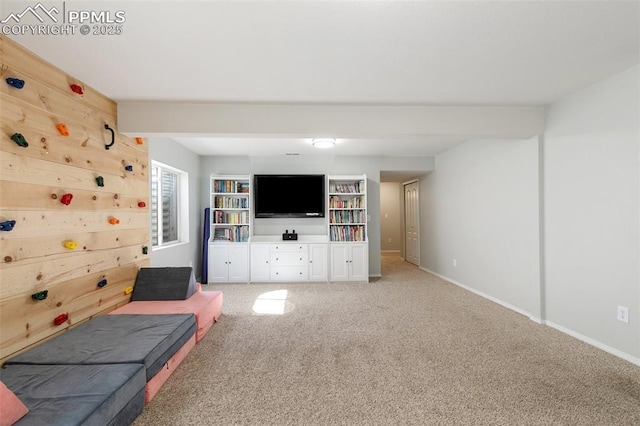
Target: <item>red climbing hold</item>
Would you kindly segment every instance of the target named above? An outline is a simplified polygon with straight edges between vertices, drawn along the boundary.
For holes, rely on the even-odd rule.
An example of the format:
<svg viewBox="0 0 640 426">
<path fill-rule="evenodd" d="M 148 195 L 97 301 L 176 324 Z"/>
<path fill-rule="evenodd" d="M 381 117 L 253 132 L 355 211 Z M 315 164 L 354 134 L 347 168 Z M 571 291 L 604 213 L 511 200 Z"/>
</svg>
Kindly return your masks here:
<svg viewBox="0 0 640 426">
<path fill-rule="evenodd" d="M 138 201 L 138 207 L 142 208 L 146 207 L 146 203 L 144 201 L 140 201 L 139 203 Z"/>
<path fill-rule="evenodd" d="M 60 200 L 62 204 L 66 205 L 70 205 L 71 201 L 72 201 L 73 195 L 69 193 L 67 193 L 62 196 Z"/>
<path fill-rule="evenodd" d="M 76 84 L 71 84 L 70 87 L 73 92 L 79 95 L 83 95 L 83 88 L 80 86 Z"/>
<path fill-rule="evenodd" d="M 68 320 L 68 315 L 67 313 L 63 313 L 54 318 L 54 324 L 57 326 L 62 324 Z"/>
</svg>

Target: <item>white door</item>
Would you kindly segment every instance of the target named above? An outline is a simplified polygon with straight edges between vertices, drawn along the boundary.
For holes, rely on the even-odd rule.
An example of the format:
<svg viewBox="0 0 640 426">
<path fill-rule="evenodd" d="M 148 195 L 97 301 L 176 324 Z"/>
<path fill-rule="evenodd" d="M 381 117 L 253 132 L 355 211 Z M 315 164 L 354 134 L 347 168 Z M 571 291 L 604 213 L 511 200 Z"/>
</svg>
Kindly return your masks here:
<svg viewBox="0 0 640 426">
<path fill-rule="evenodd" d="M 229 270 L 228 275 L 231 282 L 248 282 L 248 244 L 233 243 L 229 245 L 229 251 L 228 264 Z"/>
<path fill-rule="evenodd" d="M 419 266 L 419 209 L 418 186 L 418 182 L 416 181 L 410 183 L 404 184 L 404 198 L 405 220 L 405 260 L 418 266 Z"/>
<path fill-rule="evenodd" d="M 327 267 L 327 244 L 309 244 L 309 281 L 327 281 L 328 274 Z"/>
<path fill-rule="evenodd" d="M 330 277 L 331 281 L 346 281 L 349 279 L 348 256 L 348 244 L 330 244 L 330 250 L 331 254 L 330 259 L 331 263 L 330 270 L 331 268 L 331 273 Z"/>
<path fill-rule="evenodd" d="M 368 281 L 368 264 L 367 260 L 368 254 L 368 248 L 367 244 L 354 244 L 350 246 L 350 259 L 349 264 L 350 280 L 355 281 Z"/>
<path fill-rule="evenodd" d="M 208 282 L 228 282 L 228 249 L 227 244 L 210 244 L 208 254 Z"/>
<path fill-rule="evenodd" d="M 269 262 L 270 252 L 270 244 L 258 244 L 252 243 L 250 251 L 251 255 L 250 260 L 251 282 L 265 282 L 270 280 L 270 266 Z"/>
</svg>

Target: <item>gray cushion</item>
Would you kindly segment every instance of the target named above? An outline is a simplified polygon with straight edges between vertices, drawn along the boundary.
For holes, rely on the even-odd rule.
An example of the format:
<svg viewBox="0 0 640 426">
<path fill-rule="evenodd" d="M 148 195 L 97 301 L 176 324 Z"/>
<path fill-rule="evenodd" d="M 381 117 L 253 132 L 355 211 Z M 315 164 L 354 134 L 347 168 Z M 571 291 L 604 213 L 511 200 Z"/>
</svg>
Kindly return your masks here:
<svg viewBox="0 0 640 426">
<path fill-rule="evenodd" d="M 86 425 L 129 424 L 142 412 L 144 405 L 145 374 L 143 364 L 119 364 L 117 365 L 10 365 L 0 369 L 0 379 L 31 410 L 15 425 L 24 426 L 58 425 L 62 426 L 75 425 Z"/>
<path fill-rule="evenodd" d="M 185 300 L 192 296 L 197 290 L 197 286 L 192 267 L 159 267 L 157 268 L 142 268 L 139 270 L 131 300 L 136 301 L 180 300 Z"/>
<path fill-rule="evenodd" d="M 23 364 L 54 364 L 58 365 L 79 364 L 86 365 L 136 363 L 145 364 L 147 381 L 152 378 L 195 332 L 196 328 L 195 315 L 189 314 L 146 315 L 124 314 L 99 316 L 6 361 L 4 365 Z"/>
</svg>

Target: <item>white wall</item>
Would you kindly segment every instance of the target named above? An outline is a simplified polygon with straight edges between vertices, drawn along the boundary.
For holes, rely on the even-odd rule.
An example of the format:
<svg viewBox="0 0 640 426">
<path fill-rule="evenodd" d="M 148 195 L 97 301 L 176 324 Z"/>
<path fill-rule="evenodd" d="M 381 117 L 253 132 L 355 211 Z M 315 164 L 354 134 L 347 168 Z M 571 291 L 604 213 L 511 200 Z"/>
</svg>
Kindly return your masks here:
<svg viewBox="0 0 640 426">
<path fill-rule="evenodd" d="M 538 137 L 527 140 L 488 140 L 467 142 L 436 156 L 436 170 L 420 179 L 421 243 L 421 266 L 465 286 L 472 290 L 496 299 L 513 308 L 534 318 L 540 317 L 539 260 Z M 452 266 L 454 258 L 458 266 Z"/>
<path fill-rule="evenodd" d="M 639 191 L 639 155 L 640 137 L 639 126 L 640 66 L 626 71 L 572 95 L 552 105 L 548 111 L 544 148 L 545 178 L 545 249 L 547 318 L 552 323 L 638 358 L 640 354 Z M 616 308 L 619 304 L 629 308 L 630 324 L 624 324 L 616 320 Z"/>
<path fill-rule="evenodd" d="M 402 227 L 401 204 L 403 193 L 403 189 L 401 184 L 397 182 L 380 182 L 380 189 L 381 231 L 381 249 L 384 251 L 401 251 L 402 247 Z"/>
<path fill-rule="evenodd" d="M 189 179 L 189 242 L 184 244 L 158 249 L 152 249 L 150 257 L 151 265 L 155 267 L 166 266 L 188 266 L 193 265 L 196 277 L 200 277 L 202 217 L 200 210 L 200 165 L 199 156 L 176 142 L 169 138 L 149 138 L 149 154 L 150 160 L 154 160 L 176 168 L 188 173 Z"/>
</svg>

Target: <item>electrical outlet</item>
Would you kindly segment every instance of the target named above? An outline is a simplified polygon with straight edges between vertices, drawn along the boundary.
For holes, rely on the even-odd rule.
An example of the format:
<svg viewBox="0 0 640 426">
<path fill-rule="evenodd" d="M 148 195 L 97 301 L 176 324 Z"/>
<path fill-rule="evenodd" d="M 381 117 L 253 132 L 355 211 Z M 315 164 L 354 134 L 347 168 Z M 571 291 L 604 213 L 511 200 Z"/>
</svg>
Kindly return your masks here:
<svg viewBox="0 0 640 426">
<path fill-rule="evenodd" d="M 621 306 L 617 306 L 617 320 L 626 323 L 630 322 L 629 321 L 629 315 L 628 308 L 626 307 Z"/>
<path fill-rule="evenodd" d="M 452 265 L 453 267 L 457 267 L 457 261 L 456 259 L 452 259 Z"/>
</svg>

